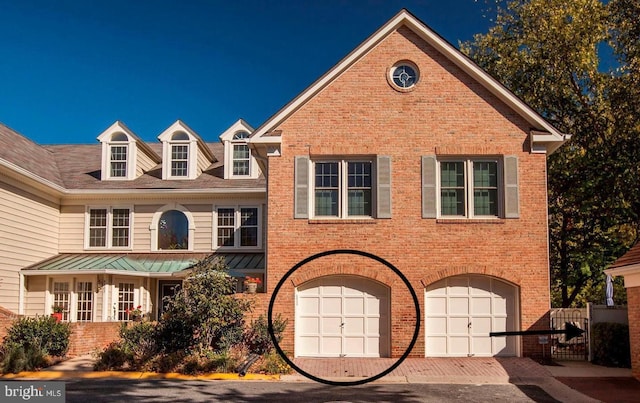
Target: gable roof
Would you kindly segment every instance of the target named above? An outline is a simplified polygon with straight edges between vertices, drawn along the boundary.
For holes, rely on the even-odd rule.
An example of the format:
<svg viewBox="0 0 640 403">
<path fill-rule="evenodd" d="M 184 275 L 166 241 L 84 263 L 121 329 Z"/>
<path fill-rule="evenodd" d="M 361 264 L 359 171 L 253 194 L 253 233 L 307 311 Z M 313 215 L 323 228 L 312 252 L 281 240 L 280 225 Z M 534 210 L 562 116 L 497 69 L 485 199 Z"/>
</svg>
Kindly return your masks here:
<svg viewBox="0 0 640 403">
<path fill-rule="evenodd" d="M 169 141 L 172 134 L 178 131 L 183 131 L 195 139 L 199 149 L 202 151 L 208 160 L 212 162 L 216 161 L 215 156 L 211 152 L 201 137 L 192 129 L 188 126 L 181 120 L 178 120 L 175 122 L 161 133 L 157 138 L 161 141 Z"/>
<path fill-rule="evenodd" d="M 134 140 L 138 148 L 147 155 L 156 163 L 162 162 L 160 156 L 154 151 L 141 139 L 122 122 L 117 120 L 108 128 L 101 133 L 97 138 L 101 142 L 105 140 L 109 140 L 111 135 L 116 132 L 125 132 L 128 136 Z"/>
<path fill-rule="evenodd" d="M 55 158 L 51 152 L 44 147 L 37 144 L 26 137 L 1 123 L 0 124 L 0 165 L 6 166 L 29 176 L 35 175 L 45 181 L 58 186 L 63 186 L 63 182 L 58 170 Z"/>
<path fill-rule="evenodd" d="M 247 179 L 225 180 L 223 173 L 223 160 L 224 146 L 219 143 L 203 143 L 207 148 L 208 153 L 213 156 L 214 162 L 196 178 L 191 180 L 162 180 L 162 167 L 161 163 L 149 171 L 133 180 L 121 181 L 104 181 L 100 179 L 102 149 L 100 144 L 84 145 L 53 145 L 43 146 L 55 159 L 61 178 L 61 184 L 69 193 L 82 192 L 112 192 L 120 190 L 130 192 L 137 190 L 144 192 L 155 190 L 166 192 L 174 190 L 195 190 L 205 189 L 207 193 L 215 193 L 217 189 L 224 192 L 265 189 L 266 183 L 264 176 L 258 179 Z M 147 146 L 156 154 L 162 154 L 162 143 L 152 143 Z"/>
<path fill-rule="evenodd" d="M 270 135 L 271 131 L 331 83 L 344 72 L 393 32 L 404 26 L 408 28 L 483 86 L 526 120 L 532 126 L 532 150 L 534 144 L 542 146 L 549 155 L 570 138 L 570 135 L 562 133 L 547 121 L 539 114 L 465 55 L 404 8 L 390 20 L 327 72 L 255 130 L 249 143 L 258 144 L 270 144 L 279 143 L 280 137 Z"/>
<path fill-rule="evenodd" d="M 134 135 L 138 144 L 143 146 L 147 154 L 156 158 L 158 165 L 134 180 L 120 181 L 104 181 L 100 179 L 102 144 L 71 144 L 39 145 L 0 122 L 0 169 L 6 169 L 22 181 L 26 178 L 35 182 L 44 189 L 52 190 L 61 194 L 71 194 L 135 192 L 163 191 L 218 193 L 247 192 L 264 192 L 266 188 L 266 180 L 262 176 L 256 179 L 240 179 L 228 180 L 224 179 L 224 146 L 219 143 L 205 143 L 197 134 L 198 144 L 211 159 L 211 164 L 197 178 L 190 180 L 162 180 L 161 165 L 162 144 L 156 143 L 148 144 L 141 140 L 122 123 L 118 121 L 114 125 L 125 129 L 128 135 Z M 183 124 L 184 129 L 191 130 Z"/>
<path fill-rule="evenodd" d="M 609 268 L 610 269 L 618 268 L 635 265 L 640 265 L 640 241 L 631 248 L 622 256 L 617 259 Z"/>
</svg>

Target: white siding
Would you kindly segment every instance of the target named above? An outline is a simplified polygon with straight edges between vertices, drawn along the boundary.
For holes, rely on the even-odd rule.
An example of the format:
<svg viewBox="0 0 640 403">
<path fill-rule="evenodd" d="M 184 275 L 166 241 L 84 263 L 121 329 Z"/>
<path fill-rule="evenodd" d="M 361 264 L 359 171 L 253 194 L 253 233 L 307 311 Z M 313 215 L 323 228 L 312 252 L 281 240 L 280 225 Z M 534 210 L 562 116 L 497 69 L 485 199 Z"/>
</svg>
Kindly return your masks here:
<svg viewBox="0 0 640 403">
<path fill-rule="evenodd" d="M 204 171 L 211 165 L 211 161 L 209 161 L 200 148 L 201 147 L 198 147 L 197 160 L 197 175 L 199 175 Z"/>
<path fill-rule="evenodd" d="M 60 227 L 60 253 L 78 253 L 84 251 L 84 236 L 85 210 L 84 206 L 64 206 L 61 208 Z"/>
<path fill-rule="evenodd" d="M 149 171 L 157 165 L 151 158 L 142 151 L 138 149 L 137 153 L 136 170 L 136 177 L 139 177 L 145 173 Z"/>
<path fill-rule="evenodd" d="M 151 243 L 150 226 L 154 213 L 160 209 L 163 205 L 136 205 L 134 208 L 133 248 L 135 252 L 151 252 Z"/>
<path fill-rule="evenodd" d="M 28 316 L 44 315 L 46 306 L 46 276 L 31 276 L 26 278 L 26 287 L 28 290 L 25 297 L 25 309 L 24 314 Z"/>
<path fill-rule="evenodd" d="M 46 200 L 4 182 L 0 182 L 0 305 L 14 312 L 18 313 L 19 295 L 19 270 L 24 267 L 38 262 L 58 253 L 59 206 Z"/>
<path fill-rule="evenodd" d="M 184 207 L 188 209 L 192 214 L 194 219 L 196 230 L 195 229 L 194 247 L 194 251 L 203 252 L 207 252 L 212 250 L 212 211 L 213 207 L 210 203 L 205 205 L 185 205 Z"/>
</svg>

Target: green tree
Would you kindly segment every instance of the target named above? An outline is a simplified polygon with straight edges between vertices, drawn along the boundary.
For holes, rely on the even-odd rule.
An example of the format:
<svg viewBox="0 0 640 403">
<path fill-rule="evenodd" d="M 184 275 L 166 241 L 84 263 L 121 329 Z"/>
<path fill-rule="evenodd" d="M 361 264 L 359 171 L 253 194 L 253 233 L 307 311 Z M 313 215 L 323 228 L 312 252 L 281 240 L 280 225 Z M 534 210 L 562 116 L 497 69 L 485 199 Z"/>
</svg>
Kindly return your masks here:
<svg viewBox="0 0 640 403">
<path fill-rule="evenodd" d="M 572 134 L 572 140 L 548 158 L 550 261 L 553 299 L 558 305 L 566 307 L 586 299 L 580 293 L 603 279 L 602 270 L 638 240 L 639 218 L 639 167 L 640 151 L 638 147 L 640 92 L 638 82 L 639 38 L 638 28 L 639 8 L 637 0 L 613 0 L 606 4 L 597 0 L 511 0 L 497 2 L 497 15 L 494 26 L 485 34 L 476 35 L 473 41 L 462 44 L 460 49 L 563 132 Z M 601 53 L 611 48 L 618 64 L 610 67 L 602 65 Z"/>
<path fill-rule="evenodd" d="M 194 265 L 191 272 L 184 281 L 174 297 L 169 302 L 166 310 L 159 322 L 158 331 L 161 346 L 165 351 L 170 352 L 195 348 L 201 351 L 210 350 L 222 351 L 233 345 L 241 342 L 244 328 L 244 314 L 251 309 L 251 301 L 235 296 L 236 280 L 228 275 L 228 269 L 222 259 L 212 255 Z"/>
</svg>

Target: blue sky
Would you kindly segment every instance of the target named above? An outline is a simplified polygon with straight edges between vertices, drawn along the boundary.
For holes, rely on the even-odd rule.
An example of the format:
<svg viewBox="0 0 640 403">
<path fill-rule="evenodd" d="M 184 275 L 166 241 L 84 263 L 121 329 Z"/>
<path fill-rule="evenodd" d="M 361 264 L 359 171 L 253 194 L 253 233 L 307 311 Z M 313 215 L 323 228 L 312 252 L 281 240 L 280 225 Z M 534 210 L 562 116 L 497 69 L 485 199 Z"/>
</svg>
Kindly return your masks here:
<svg viewBox="0 0 640 403">
<path fill-rule="evenodd" d="M 208 141 L 217 141 L 220 134 L 240 117 L 256 128 L 329 69 L 400 10 L 406 8 L 454 45 L 488 29 L 491 23 L 484 0 L 347 1 L 329 0 L 303 1 L 121 0 L 0 0 L 0 121 L 40 144 L 73 143 L 95 144 L 97 135 L 119 119 L 145 141 L 157 141 L 157 136 L 177 119 L 181 119 Z"/>
</svg>

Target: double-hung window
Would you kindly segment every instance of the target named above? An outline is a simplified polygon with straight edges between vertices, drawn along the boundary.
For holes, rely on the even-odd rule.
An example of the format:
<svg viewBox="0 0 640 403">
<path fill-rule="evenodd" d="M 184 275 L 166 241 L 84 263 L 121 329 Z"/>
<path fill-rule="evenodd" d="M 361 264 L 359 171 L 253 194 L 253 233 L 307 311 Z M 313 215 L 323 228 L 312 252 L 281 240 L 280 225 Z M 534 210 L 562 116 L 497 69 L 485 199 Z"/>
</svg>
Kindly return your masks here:
<svg viewBox="0 0 640 403">
<path fill-rule="evenodd" d="M 216 234 L 214 247 L 256 248 L 261 247 L 260 226 L 260 208 L 251 206 L 237 206 L 235 207 L 220 207 L 216 209 L 215 220 Z"/>
<path fill-rule="evenodd" d="M 392 189 L 391 185 L 392 175 L 392 157 L 383 155 L 364 159 L 356 157 L 317 159 L 313 161 L 307 156 L 294 156 L 294 218 L 314 219 L 363 219 L 367 218 L 388 219 L 392 217 Z"/>
<path fill-rule="evenodd" d="M 86 243 L 88 248 L 129 248 L 131 242 L 130 238 L 131 232 L 131 209 L 127 208 L 88 208 L 88 235 Z"/>
<path fill-rule="evenodd" d="M 245 131 L 241 131 L 234 134 L 232 142 L 233 153 L 232 164 L 232 176 L 248 176 L 251 174 L 250 169 L 250 150 L 246 142 L 249 136 L 249 133 Z"/>
<path fill-rule="evenodd" d="M 483 160 L 466 159 L 464 160 L 443 160 L 439 162 L 440 194 L 439 212 L 441 217 L 498 217 L 500 208 L 499 193 L 499 165 L 497 160 L 481 159 Z"/>
<path fill-rule="evenodd" d="M 188 163 L 189 145 L 171 145 L 171 177 L 188 177 Z"/>
<path fill-rule="evenodd" d="M 340 218 L 355 217 L 372 217 L 372 161 L 343 161 L 315 161 L 314 166 L 314 187 L 313 200 L 315 217 L 336 217 Z"/>
<path fill-rule="evenodd" d="M 109 169 L 111 178 L 127 178 L 127 159 L 128 145 L 110 145 L 110 165 Z"/>
</svg>

